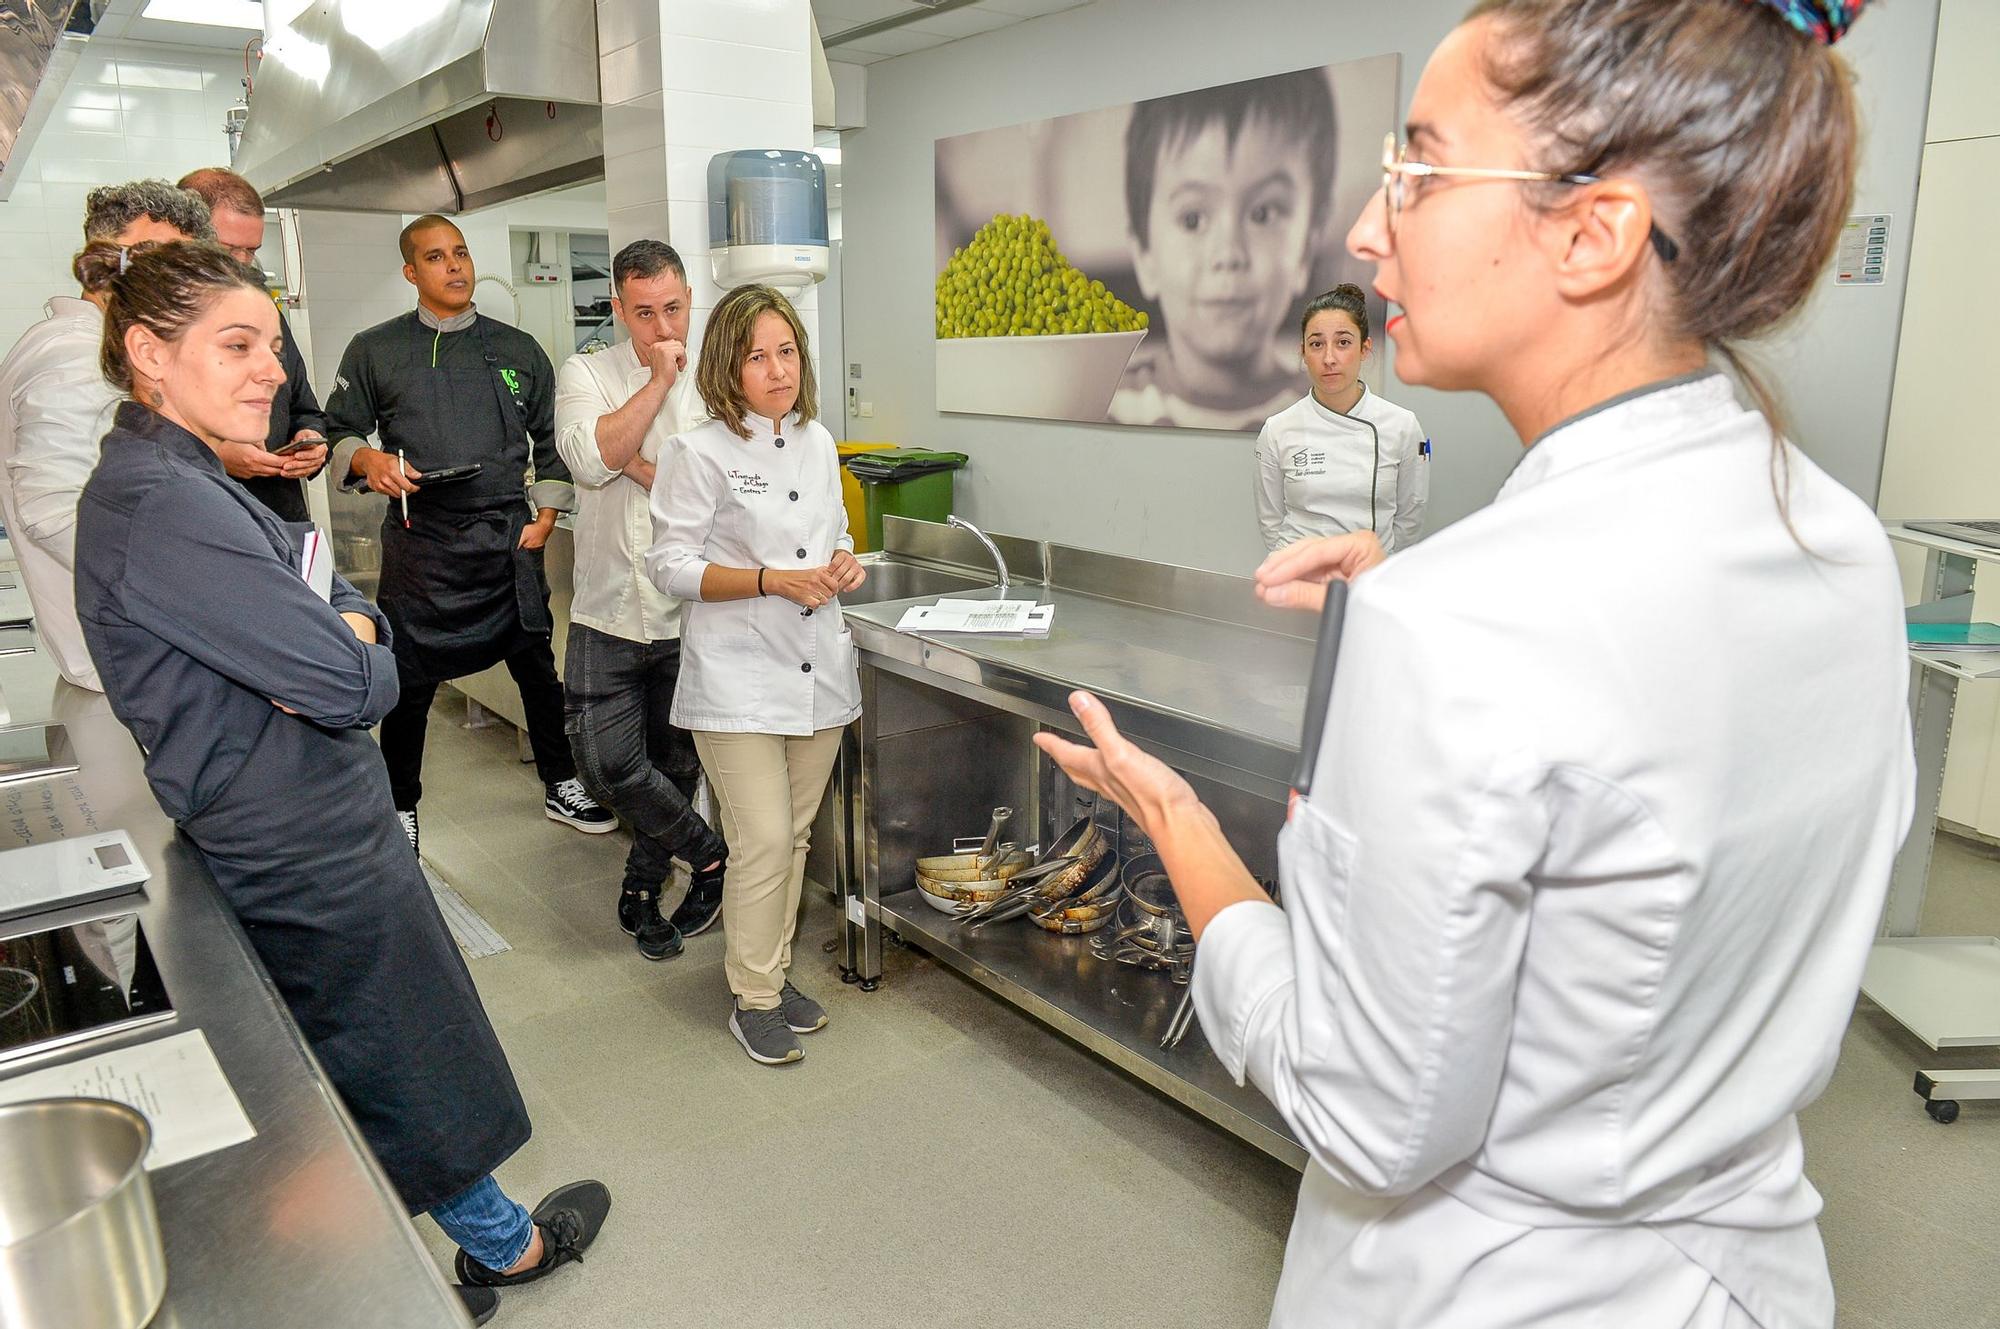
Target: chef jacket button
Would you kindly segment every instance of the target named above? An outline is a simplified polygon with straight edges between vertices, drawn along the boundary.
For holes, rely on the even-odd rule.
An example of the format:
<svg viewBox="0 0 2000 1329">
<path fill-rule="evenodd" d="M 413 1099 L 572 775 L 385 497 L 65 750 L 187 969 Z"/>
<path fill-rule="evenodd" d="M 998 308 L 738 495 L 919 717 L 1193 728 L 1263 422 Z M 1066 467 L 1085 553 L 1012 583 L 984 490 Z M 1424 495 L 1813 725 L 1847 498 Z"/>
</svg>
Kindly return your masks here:
<svg viewBox="0 0 2000 1329">
<path fill-rule="evenodd" d="M 807 558 L 807 550 L 803 548 L 799 548 L 796 552 L 796 556 L 802 559 Z"/>
<path fill-rule="evenodd" d="M 801 664 L 801 672 L 809 674 L 812 672 L 812 666 L 809 662 Z"/>
<path fill-rule="evenodd" d="M 789 497 L 791 501 L 798 501 L 799 497 L 799 492 L 795 490 L 789 492 Z"/>
<path fill-rule="evenodd" d="M 775 439 L 775 444 L 777 448 L 781 449 L 785 447 L 785 440 L 782 436 Z"/>
</svg>

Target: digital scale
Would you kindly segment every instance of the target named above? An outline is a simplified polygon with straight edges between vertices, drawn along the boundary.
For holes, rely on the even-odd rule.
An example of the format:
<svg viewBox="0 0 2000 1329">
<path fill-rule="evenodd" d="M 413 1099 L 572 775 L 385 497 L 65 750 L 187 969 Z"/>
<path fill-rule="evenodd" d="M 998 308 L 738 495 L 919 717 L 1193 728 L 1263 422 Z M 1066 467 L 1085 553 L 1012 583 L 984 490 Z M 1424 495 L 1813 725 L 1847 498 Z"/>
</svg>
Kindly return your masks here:
<svg viewBox="0 0 2000 1329">
<path fill-rule="evenodd" d="M 0 1064 L 91 1039 L 172 1020 L 175 1013 L 137 914 L 120 915 L 0 940 Z"/>
<path fill-rule="evenodd" d="M 127 832 L 115 830 L 0 851 L 0 923 L 61 907 L 90 903 L 138 890 L 151 876 Z"/>
</svg>

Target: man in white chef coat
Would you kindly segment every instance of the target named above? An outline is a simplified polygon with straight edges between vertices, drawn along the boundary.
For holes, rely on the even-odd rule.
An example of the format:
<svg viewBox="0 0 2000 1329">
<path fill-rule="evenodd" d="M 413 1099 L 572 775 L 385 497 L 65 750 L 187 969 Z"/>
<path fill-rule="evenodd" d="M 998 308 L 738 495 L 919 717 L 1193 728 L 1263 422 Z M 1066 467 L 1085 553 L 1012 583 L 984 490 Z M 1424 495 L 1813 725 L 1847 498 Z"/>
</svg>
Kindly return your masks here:
<svg viewBox="0 0 2000 1329">
<path fill-rule="evenodd" d="M 615 810 L 634 832 L 618 907 L 618 921 L 647 959 L 663 960 L 681 952 L 684 937 L 710 928 L 720 913 L 725 843 L 692 806 L 701 767 L 691 736 L 667 720 L 680 667 L 680 604 L 657 589 L 646 575 L 643 556 L 653 541 L 649 499 L 664 444 L 705 418 L 688 343 L 691 297 L 683 263 L 672 246 L 644 238 L 623 247 L 613 259 L 614 310 L 630 339 L 603 351 L 573 356 L 559 368 L 555 412 L 558 448 L 577 488 L 575 590 L 564 672 L 566 721 L 579 777 L 595 798 Z M 659 898 L 675 857 L 691 867 L 691 887 L 671 918 L 661 916 Z"/>
<path fill-rule="evenodd" d="M 75 524 L 82 488 L 97 464 L 101 443 L 121 394 L 104 379 L 99 362 L 106 292 L 84 292 L 78 297 L 54 297 L 45 304 L 45 319 L 28 330 L 0 364 L 0 509 L 43 642 L 65 678 L 78 686 L 103 691 L 78 625 L 74 600 Z M 144 180 L 92 190 L 86 200 L 83 241 L 112 240 L 122 246 L 187 239 L 214 240 L 208 207 L 198 196 L 160 180 Z"/>
</svg>

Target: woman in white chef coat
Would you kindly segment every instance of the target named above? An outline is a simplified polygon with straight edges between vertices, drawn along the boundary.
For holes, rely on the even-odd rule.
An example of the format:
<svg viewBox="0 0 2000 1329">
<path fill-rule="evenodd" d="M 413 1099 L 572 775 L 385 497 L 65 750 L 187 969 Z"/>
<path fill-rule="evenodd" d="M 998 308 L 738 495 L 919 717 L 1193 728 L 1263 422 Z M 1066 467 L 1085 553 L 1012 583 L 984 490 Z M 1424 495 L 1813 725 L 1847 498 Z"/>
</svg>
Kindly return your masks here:
<svg viewBox="0 0 2000 1329">
<path fill-rule="evenodd" d="M 1386 553 L 1407 545 L 1419 529 L 1429 487 L 1429 443 L 1414 413 L 1371 392 L 1359 376 L 1363 362 L 1373 351 L 1365 292 L 1349 282 L 1308 301 L 1300 322 L 1300 354 L 1313 383 L 1306 397 L 1266 421 L 1256 443 L 1258 520 L 1266 548 L 1273 551 L 1302 539 L 1361 531 L 1376 533 Z"/>
<path fill-rule="evenodd" d="M 722 907 L 726 978 L 734 996 L 727 1026 L 754 1061 L 777 1066 L 803 1057 L 798 1036 L 824 1027 L 827 1013 L 787 978 L 811 826 L 826 788 L 844 727 L 861 713 L 856 656 L 837 598 L 866 579 L 848 534 L 835 440 L 817 418 L 816 386 L 805 332 L 788 300 L 769 286 L 742 286 L 726 295 L 710 315 L 698 363 L 697 386 L 711 421 L 668 442 L 651 491 L 655 542 L 645 558 L 648 574 L 664 593 L 683 600 L 682 663 L 670 720 L 692 732 L 730 844 Z"/>
<path fill-rule="evenodd" d="M 1913 801 L 1899 576 L 1876 518 L 1708 367 L 1797 308 L 1823 273 L 1851 200 L 1857 129 L 1848 73 L 1829 48 L 1859 7 L 1855 0 L 1486 0 L 1436 51 L 1414 93 L 1407 146 L 1388 145 L 1384 184 L 1348 237 L 1375 264 L 1405 380 L 1490 395 L 1529 449 L 1492 504 L 1355 580 L 1315 779 L 1280 839 L 1284 911 L 1268 901 L 1182 779 L 1119 737 L 1100 702 L 1072 699 L 1093 749 L 1037 737 L 1074 777 L 1126 806 L 1164 857 L 1199 943 L 1194 981 L 1200 1021 L 1219 1060 L 1270 1096 L 1310 1154 L 1272 1323 L 1393 1328 L 1825 1329 L 1834 1302 L 1795 1116 L 1830 1077 Z M 1265 600 L 1310 607 L 1327 579 L 1376 560 L 1366 533 L 1289 547 L 1259 570 Z"/>
</svg>

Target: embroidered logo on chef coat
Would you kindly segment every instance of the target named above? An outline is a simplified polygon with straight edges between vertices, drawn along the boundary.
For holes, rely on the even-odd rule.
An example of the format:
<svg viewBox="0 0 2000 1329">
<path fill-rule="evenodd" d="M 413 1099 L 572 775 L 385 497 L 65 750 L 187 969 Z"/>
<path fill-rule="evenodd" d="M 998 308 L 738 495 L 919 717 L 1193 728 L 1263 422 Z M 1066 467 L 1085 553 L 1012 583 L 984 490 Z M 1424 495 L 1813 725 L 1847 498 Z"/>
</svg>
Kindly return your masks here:
<svg viewBox="0 0 2000 1329">
<path fill-rule="evenodd" d="M 1328 454 L 1324 450 L 1302 448 L 1292 453 L 1287 461 L 1286 473 L 1288 480 L 1326 475 Z"/>
<path fill-rule="evenodd" d="M 741 496 L 759 496 L 769 491 L 769 481 L 760 473 L 750 472 L 732 468 L 727 473 L 732 491 Z"/>
<path fill-rule="evenodd" d="M 510 393 L 519 395 L 521 389 L 518 370 L 509 368 L 500 368 L 498 372 Z"/>
</svg>

